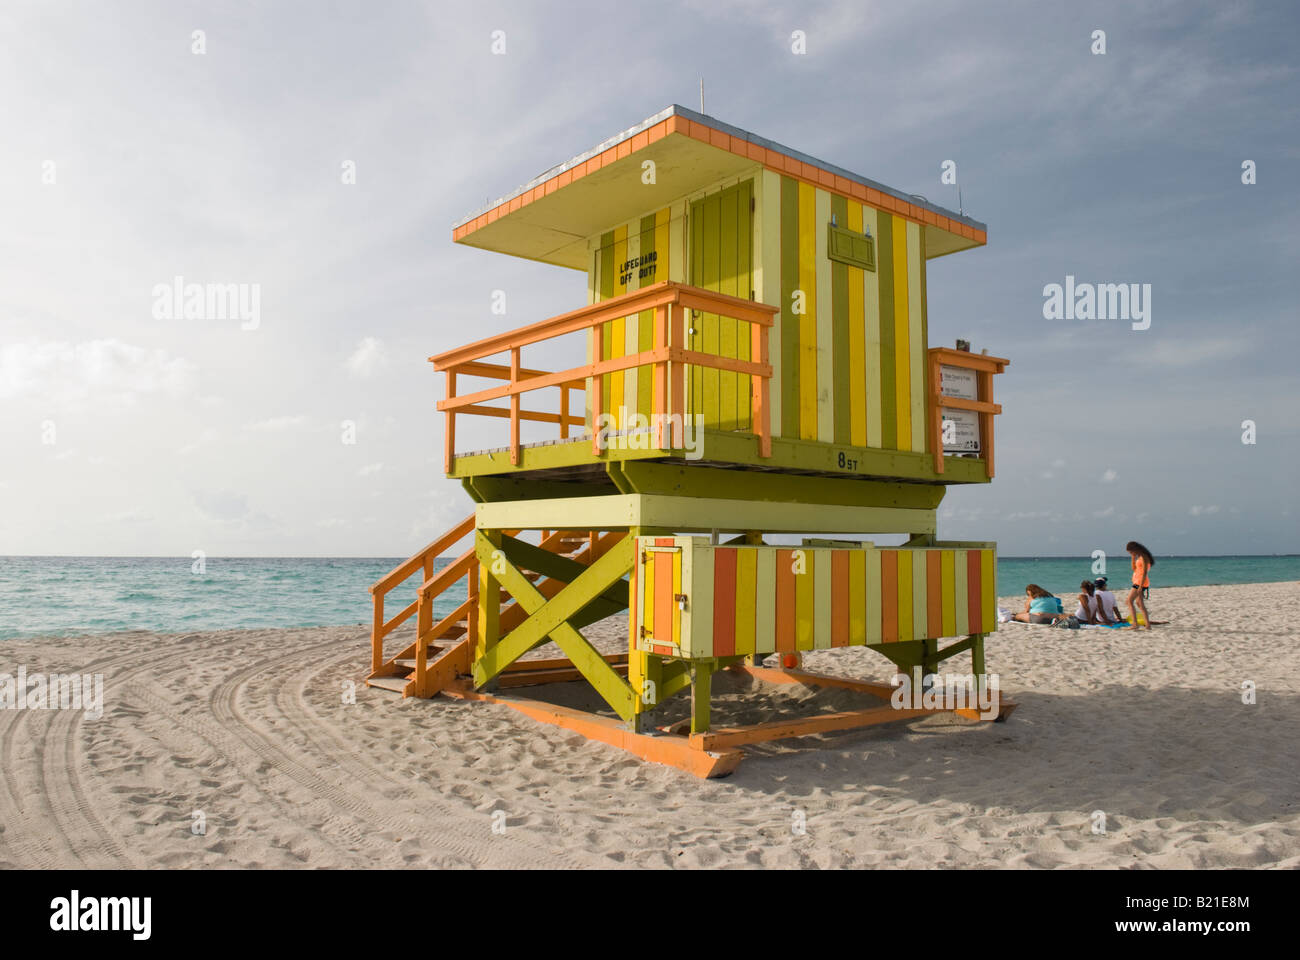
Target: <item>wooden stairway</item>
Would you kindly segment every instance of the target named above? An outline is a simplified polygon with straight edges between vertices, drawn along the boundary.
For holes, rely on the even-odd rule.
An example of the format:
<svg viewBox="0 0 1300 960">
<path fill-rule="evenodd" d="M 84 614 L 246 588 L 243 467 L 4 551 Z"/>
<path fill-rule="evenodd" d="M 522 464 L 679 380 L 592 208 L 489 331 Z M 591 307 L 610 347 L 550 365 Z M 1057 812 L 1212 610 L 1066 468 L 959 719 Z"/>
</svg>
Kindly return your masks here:
<svg viewBox="0 0 1300 960">
<path fill-rule="evenodd" d="M 478 612 L 479 563 L 472 546 L 435 573 L 438 559 L 474 530 L 475 518 L 472 514 L 383 577 L 370 588 L 374 608 L 371 672 L 366 681 L 368 686 L 401 694 L 405 697 L 432 697 L 461 676 L 470 674 Z M 571 531 L 542 531 L 540 548 L 586 565 L 595 561 L 626 534 L 619 532 Z M 384 609 L 386 595 L 421 570 L 424 576 L 413 601 L 390 619 L 385 620 Z M 464 578 L 466 599 L 435 624 L 433 620 L 434 601 Z M 416 623 L 412 641 L 395 655 L 385 659 L 385 640 L 414 615 Z M 503 636 L 526 618 L 526 610 L 504 595 L 500 615 L 500 631 Z M 563 581 L 530 572 L 528 577 L 545 597 L 555 596 L 565 585 Z"/>
</svg>

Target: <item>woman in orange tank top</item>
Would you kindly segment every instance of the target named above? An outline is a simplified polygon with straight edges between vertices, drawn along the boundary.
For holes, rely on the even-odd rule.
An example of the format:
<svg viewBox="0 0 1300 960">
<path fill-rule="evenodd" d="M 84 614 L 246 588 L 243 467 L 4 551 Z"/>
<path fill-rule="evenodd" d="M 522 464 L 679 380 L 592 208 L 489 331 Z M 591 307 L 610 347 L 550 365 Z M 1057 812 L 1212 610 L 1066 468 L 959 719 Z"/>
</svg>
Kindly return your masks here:
<svg viewBox="0 0 1300 960">
<path fill-rule="evenodd" d="M 1155 561 L 1150 551 L 1143 545 L 1135 541 L 1130 541 L 1125 546 L 1131 557 L 1132 571 L 1131 587 L 1128 597 L 1130 609 L 1130 629 L 1140 629 L 1140 623 L 1135 612 L 1140 608 L 1147 630 L 1151 629 L 1151 620 L 1145 604 L 1145 597 L 1149 588 L 1149 572 Z"/>
</svg>

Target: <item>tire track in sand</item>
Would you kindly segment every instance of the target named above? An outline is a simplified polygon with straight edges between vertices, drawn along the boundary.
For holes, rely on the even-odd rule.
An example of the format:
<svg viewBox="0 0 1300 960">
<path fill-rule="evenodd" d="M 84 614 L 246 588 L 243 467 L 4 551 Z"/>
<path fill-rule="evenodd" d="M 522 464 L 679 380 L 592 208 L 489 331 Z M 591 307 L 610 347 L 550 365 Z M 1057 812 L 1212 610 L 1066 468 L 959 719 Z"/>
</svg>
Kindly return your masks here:
<svg viewBox="0 0 1300 960">
<path fill-rule="evenodd" d="M 324 670 L 343 660 L 355 659 L 355 651 L 344 650 L 331 659 L 317 660 L 313 667 L 296 673 L 291 698 L 288 692 L 290 685 L 287 677 L 279 677 L 274 696 L 280 709 L 279 716 L 293 722 L 323 758 L 334 761 L 352 775 L 351 783 L 358 784 L 375 797 L 388 800 L 387 795 L 373 785 L 377 777 L 399 789 L 400 797 L 420 823 L 433 816 L 448 824 L 477 815 L 468 810 L 458 811 L 434 790 L 417 793 L 408 779 L 395 776 L 390 766 L 366 761 L 367 753 L 357 753 L 357 744 L 344 739 L 336 722 L 311 707 L 305 695 L 305 687 Z M 522 828 L 514 827 L 503 837 L 480 842 L 439 834 L 437 842 L 440 846 L 452 848 L 457 855 L 481 863 L 505 853 L 508 847 L 511 865 L 538 868 L 566 867 L 574 869 L 606 863 L 604 859 L 579 860 L 567 849 L 553 850 L 527 836 Z M 329 739 L 327 744 L 317 731 Z"/>
<path fill-rule="evenodd" d="M 229 676 L 211 698 L 212 713 L 220 723 L 237 725 L 234 732 L 267 763 L 323 796 L 354 817 L 406 836 L 412 836 L 411 813 L 400 817 L 381 814 L 364 799 L 326 780 L 317 772 L 286 752 L 279 744 L 260 733 L 247 719 L 238 704 L 239 692 L 260 672 L 290 661 L 302 662 L 302 653 L 294 651 L 257 665 L 251 665 Z M 467 864 L 484 865 L 505 850 L 492 850 L 493 840 L 475 842 L 467 837 L 440 833 L 434 838 L 420 829 L 421 820 L 416 819 L 416 835 L 436 849 L 445 850 Z M 542 868 L 558 865 L 579 866 L 571 855 L 538 849 L 531 843 L 522 843 L 510 848 L 510 862 L 516 866 Z M 372 791 L 373 770 L 361 768 L 358 776 L 347 781 L 349 787 L 361 786 Z M 341 750 L 327 754 L 337 759 L 349 756 L 351 748 L 340 742 Z M 453 810 L 444 806 L 445 815 L 451 822 L 458 817 Z M 412 812 L 418 819 L 423 813 L 418 807 Z M 320 644 L 312 644 L 312 651 L 318 654 Z"/>
<path fill-rule="evenodd" d="M 121 859 L 117 865 L 132 860 L 95 813 L 83 790 L 73 750 L 84 712 L 69 710 L 43 711 L 19 710 L 0 734 L 0 758 L 6 797 L 0 801 L 0 822 L 7 824 L 5 834 L 8 844 L 27 854 L 23 862 L 41 869 L 70 867 L 69 857 L 82 867 L 91 867 L 82 851 L 104 846 Z M 90 661 L 78 670 L 82 673 L 107 673 L 125 665 L 128 669 L 112 676 L 115 683 L 153 665 L 161 650 L 155 645 Z M 23 789 L 19 782 L 14 746 L 17 736 L 27 725 L 27 717 L 34 714 L 44 717 L 53 714 L 44 731 L 31 736 L 33 780 L 39 782 L 39 789 Z M 179 645 L 182 637 L 161 649 L 166 650 Z M 63 850 L 58 849 L 57 839 L 62 841 Z M 60 737 L 50 749 L 56 733 Z M 34 809 L 29 801 L 39 801 Z M 50 833 L 51 823 L 58 832 Z"/>
</svg>

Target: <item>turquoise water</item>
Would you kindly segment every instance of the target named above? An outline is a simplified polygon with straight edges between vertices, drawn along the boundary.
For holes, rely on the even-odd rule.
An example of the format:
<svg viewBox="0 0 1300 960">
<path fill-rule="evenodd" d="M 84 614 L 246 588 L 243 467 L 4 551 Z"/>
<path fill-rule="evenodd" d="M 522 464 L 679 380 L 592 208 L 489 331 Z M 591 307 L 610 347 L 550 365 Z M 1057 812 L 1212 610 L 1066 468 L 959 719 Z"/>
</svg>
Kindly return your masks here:
<svg viewBox="0 0 1300 960">
<path fill-rule="evenodd" d="M 108 558 L 0 557 L 0 639 L 137 630 L 176 633 L 221 629 L 371 624 L 369 585 L 398 564 L 400 559 L 208 558 L 204 574 L 193 574 L 189 558 Z M 1152 587 L 1300 580 L 1300 556 L 1277 557 L 1160 557 L 1152 573 Z M 1091 576 L 1090 558 L 1000 558 L 998 566 L 999 595 L 1018 593 L 1032 581 L 1063 597 L 1077 590 L 1080 579 Z M 391 593 L 385 612 L 391 617 L 414 597 L 415 578 Z M 1127 586 L 1128 560 L 1123 556 L 1110 565 L 1111 586 L 1118 592 Z M 437 617 L 449 612 L 465 598 L 463 580 L 458 591 L 442 595 L 434 611 Z"/>
</svg>

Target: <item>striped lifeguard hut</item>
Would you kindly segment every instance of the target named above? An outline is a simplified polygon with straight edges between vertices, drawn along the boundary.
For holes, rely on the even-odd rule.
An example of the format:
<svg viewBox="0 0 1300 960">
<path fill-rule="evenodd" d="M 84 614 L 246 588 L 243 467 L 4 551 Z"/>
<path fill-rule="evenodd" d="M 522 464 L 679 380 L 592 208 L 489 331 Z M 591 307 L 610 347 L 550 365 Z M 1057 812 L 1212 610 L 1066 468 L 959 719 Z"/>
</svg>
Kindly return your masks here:
<svg viewBox="0 0 1300 960">
<path fill-rule="evenodd" d="M 937 509 L 949 484 L 987 483 L 994 477 L 994 378 L 1009 362 L 980 352 L 929 346 L 926 291 L 928 262 L 987 242 L 984 224 L 701 114 L 675 105 L 539 176 L 453 228 L 458 243 L 580 271 L 587 277 L 585 306 L 429 358 L 447 382 L 443 398 L 445 470 L 475 502 L 474 513 L 375 584 L 370 685 L 410 696 L 490 700 L 704 777 L 733 771 L 744 744 L 908 718 L 947 709 L 973 717 L 1005 717 L 1013 706 L 905 708 L 884 702 L 847 712 L 722 729 L 710 724 L 711 680 L 718 670 L 742 671 L 763 682 L 838 686 L 889 699 L 891 684 L 818 676 L 801 669 L 803 652 L 867 645 L 909 676 L 969 651 L 973 676 L 984 676 L 984 638 L 996 628 L 995 544 L 937 540 Z M 589 682 L 609 709 L 580 712 L 523 696 L 519 688 L 568 680 Z M 623 610 L 629 619 L 626 651 L 599 653 L 580 631 Z M 661 703 L 690 692 L 689 721 L 664 726 L 655 719 Z M 499 428 L 496 444 L 467 450 L 457 441 L 470 422 Z M 414 576 L 416 597 L 396 612 L 384 607 L 388 594 Z M 537 355 L 566 356 L 571 364 L 555 372 L 535 366 Z M 542 661 L 526 655 L 551 640 L 564 657 Z M 872 537 L 899 535 L 903 546 L 877 546 Z M 390 640 L 412 618 L 403 643 Z"/>
</svg>

